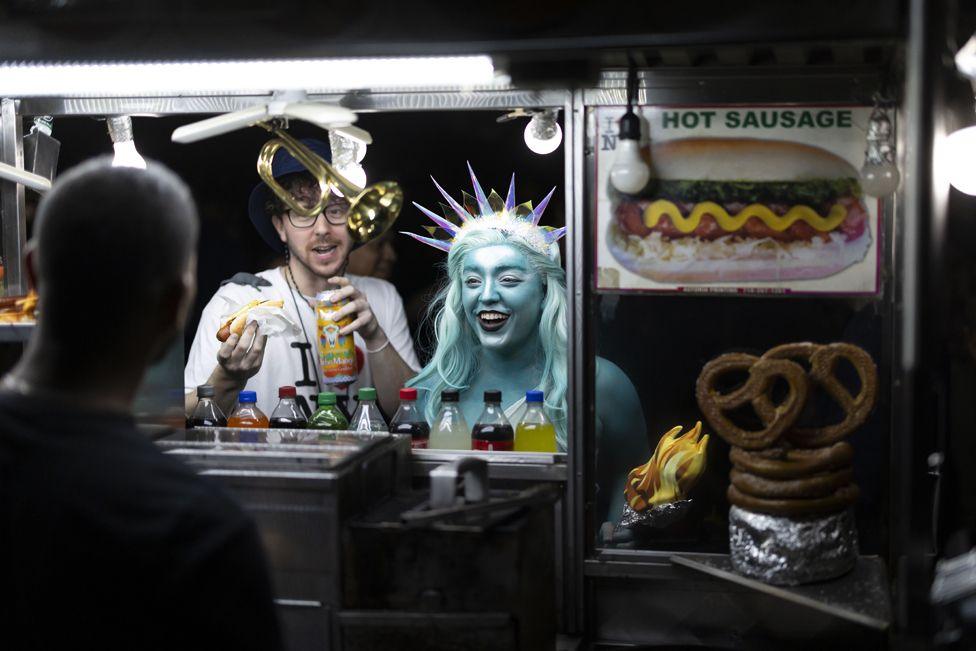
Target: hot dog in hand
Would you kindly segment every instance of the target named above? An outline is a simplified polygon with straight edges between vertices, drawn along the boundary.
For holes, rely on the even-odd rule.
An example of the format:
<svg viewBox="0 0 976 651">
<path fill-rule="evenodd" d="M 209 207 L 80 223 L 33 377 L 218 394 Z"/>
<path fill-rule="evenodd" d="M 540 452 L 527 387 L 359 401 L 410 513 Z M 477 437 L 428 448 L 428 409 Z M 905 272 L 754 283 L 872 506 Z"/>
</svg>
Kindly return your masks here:
<svg viewBox="0 0 976 651">
<path fill-rule="evenodd" d="M 226 318 L 223 324 L 216 334 L 217 340 L 224 342 L 233 334 L 241 335 L 246 325 L 249 312 L 256 307 L 283 308 L 283 300 L 258 300 L 251 301 Z"/>
</svg>

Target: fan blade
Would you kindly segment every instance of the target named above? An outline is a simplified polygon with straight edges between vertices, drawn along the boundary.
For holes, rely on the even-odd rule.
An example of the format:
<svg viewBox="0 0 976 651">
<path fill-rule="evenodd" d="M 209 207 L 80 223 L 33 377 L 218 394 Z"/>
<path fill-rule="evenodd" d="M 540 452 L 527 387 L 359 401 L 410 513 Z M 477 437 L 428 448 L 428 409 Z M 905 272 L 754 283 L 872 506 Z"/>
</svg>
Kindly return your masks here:
<svg viewBox="0 0 976 651">
<path fill-rule="evenodd" d="M 248 127 L 268 117 L 267 105 L 262 104 L 257 106 L 217 116 L 182 126 L 173 131 L 171 138 L 173 142 L 182 143 L 190 143 L 224 134 L 236 130 Z"/>
<path fill-rule="evenodd" d="M 51 190 L 51 182 L 46 178 L 5 163 L 0 162 L 0 179 L 7 180 L 24 185 L 24 186 L 40 192 Z"/>
<path fill-rule="evenodd" d="M 303 120 L 325 129 L 334 129 L 340 127 L 347 127 L 357 120 L 356 114 L 351 110 L 338 106 L 314 102 L 293 102 L 286 105 L 282 113 L 285 117 Z"/>
</svg>

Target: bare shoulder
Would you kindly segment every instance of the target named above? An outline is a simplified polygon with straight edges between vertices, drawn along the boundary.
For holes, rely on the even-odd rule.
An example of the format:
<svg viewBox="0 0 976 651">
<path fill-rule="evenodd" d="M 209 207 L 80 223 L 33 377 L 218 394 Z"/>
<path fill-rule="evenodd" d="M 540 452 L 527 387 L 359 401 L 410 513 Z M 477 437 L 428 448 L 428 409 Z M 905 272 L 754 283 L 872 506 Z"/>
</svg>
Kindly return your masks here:
<svg viewBox="0 0 976 651">
<path fill-rule="evenodd" d="M 596 357 L 596 388 L 599 395 L 607 395 L 606 391 L 611 391 L 623 389 L 635 390 L 630 379 L 622 369 L 611 361 L 601 357 Z"/>
</svg>

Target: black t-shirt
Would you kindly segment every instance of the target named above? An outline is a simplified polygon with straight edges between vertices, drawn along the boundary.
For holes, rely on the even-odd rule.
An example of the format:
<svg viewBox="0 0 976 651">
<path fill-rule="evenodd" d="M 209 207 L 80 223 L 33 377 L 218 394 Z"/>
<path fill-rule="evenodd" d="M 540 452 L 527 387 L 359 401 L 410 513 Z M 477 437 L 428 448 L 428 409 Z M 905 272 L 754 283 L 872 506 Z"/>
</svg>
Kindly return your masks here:
<svg viewBox="0 0 976 651">
<path fill-rule="evenodd" d="M 0 392 L 0 649 L 204 649 L 280 649 L 279 634 L 264 555 L 253 523 L 218 486 L 192 472 L 181 462 L 163 454 L 135 428 L 131 417 L 72 409 L 7 392 Z"/>
</svg>

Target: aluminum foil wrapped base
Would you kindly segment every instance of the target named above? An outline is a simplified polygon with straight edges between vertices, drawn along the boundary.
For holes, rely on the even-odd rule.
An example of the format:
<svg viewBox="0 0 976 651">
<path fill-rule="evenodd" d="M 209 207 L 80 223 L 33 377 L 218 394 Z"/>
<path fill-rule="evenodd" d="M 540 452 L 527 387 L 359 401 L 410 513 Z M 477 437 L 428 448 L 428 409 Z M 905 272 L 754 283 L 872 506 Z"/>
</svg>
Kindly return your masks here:
<svg viewBox="0 0 976 651">
<path fill-rule="evenodd" d="M 852 509 L 822 517 L 793 518 L 755 513 L 732 505 L 729 512 L 730 558 L 733 567 L 741 574 L 775 585 L 796 585 L 821 581 L 838 577 L 853 569 L 858 557 L 857 533 Z"/>
<path fill-rule="evenodd" d="M 683 518 L 692 505 L 692 500 L 687 499 L 656 505 L 640 512 L 636 511 L 626 504 L 624 506 L 620 526 L 624 528 L 637 529 L 641 528 L 656 529 L 664 528 Z"/>
</svg>

